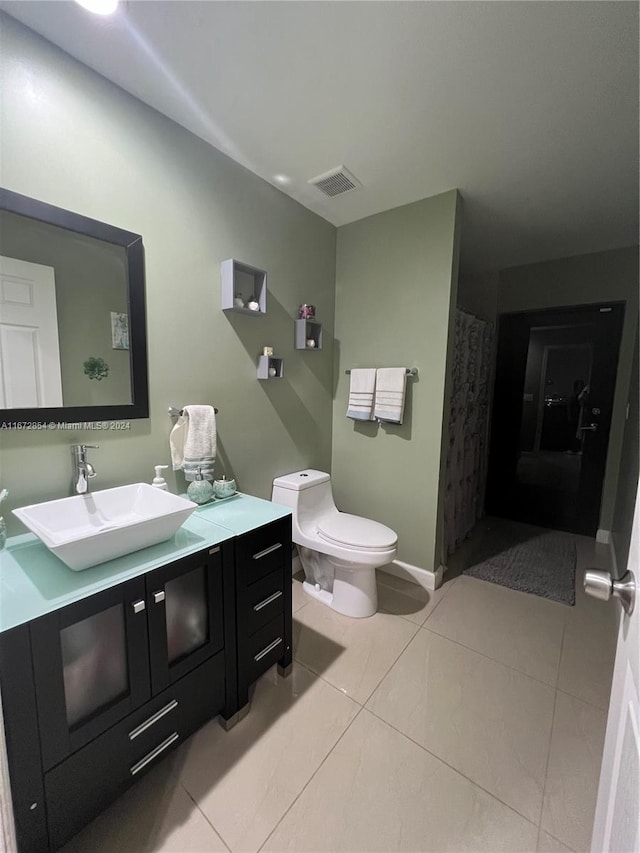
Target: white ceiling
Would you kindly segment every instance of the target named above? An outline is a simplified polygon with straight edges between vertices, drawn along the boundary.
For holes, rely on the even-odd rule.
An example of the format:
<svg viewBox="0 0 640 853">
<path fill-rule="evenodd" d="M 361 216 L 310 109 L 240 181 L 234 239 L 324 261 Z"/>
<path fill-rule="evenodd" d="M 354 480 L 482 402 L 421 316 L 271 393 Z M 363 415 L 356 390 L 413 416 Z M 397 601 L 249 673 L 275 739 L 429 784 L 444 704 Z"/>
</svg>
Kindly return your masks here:
<svg viewBox="0 0 640 853">
<path fill-rule="evenodd" d="M 462 269 L 467 272 L 485 271 L 540 260 L 638 243 L 638 2 L 482 2 L 330 2 L 215 2 L 128 0 L 112 18 L 98 18 L 68 0 L 0 0 L 1 8 L 134 95 L 164 113 L 273 184 L 276 174 L 290 178 L 283 191 L 337 226 L 456 187 L 463 194 Z M 306 181 L 342 163 L 363 183 L 363 187 L 331 201 Z"/>
</svg>

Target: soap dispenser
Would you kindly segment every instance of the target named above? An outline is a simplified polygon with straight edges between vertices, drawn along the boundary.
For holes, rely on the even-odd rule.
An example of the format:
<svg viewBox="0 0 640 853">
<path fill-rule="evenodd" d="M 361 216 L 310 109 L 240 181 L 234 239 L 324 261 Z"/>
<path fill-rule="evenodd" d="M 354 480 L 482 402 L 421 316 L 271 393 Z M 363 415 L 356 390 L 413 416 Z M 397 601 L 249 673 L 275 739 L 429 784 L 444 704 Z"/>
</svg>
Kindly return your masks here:
<svg viewBox="0 0 640 853">
<path fill-rule="evenodd" d="M 152 485 L 157 488 L 163 490 L 168 491 L 168 486 L 161 472 L 169 467 L 168 465 L 155 465 L 155 476 L 152 482 Z"/>
<path fill-rule="evenodd" d="M 188 498 L 194 502 L 200 505 L 207 503 L 213 498 L 214 492 L 213 486 L 210 481 L 204 479 L 201 473 L 201 468 L 199 467 L 194 481 L 189 484 L 187 491 Z"/>
</svg>

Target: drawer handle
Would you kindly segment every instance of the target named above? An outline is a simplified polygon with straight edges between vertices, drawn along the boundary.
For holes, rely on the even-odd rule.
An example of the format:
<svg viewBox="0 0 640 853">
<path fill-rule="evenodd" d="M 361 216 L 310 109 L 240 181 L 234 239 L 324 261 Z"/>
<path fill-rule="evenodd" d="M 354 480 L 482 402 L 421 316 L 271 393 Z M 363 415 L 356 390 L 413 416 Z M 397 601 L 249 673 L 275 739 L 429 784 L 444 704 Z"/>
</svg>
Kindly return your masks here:
<svg viewBox="0 0 640 853">
<path fill-rule="evenodd" d="M 130 770 L 131 775 L 135 775 L 162 753 L 172 744 L 179 739 L 179 734 L 174 731 L 169 737 L 156 747 L 143 758 L 131 767 Z"/>
<path fill-rule="evenodd" d="M 253 559 L 256 560 L 260 559 L 265 556 L 281 548 L 282 548 L 282 543 L 277 543 L 253 555 Z"/>
<path fill-rule="evenodd" d="M 135 728 L 129 733 L 129 740 L 133 740 L 157 722 L 163 717 L 178 706 L 178 702 L 174 699 Z"/>
<path fill-rule="evenodd" d="M 276 639 L 265 648 L 256 655 L 254 657 L 254 661 L 258 662 L 270 652 L 275 649 L 278 645 L 282 643 L 282 638 L 279 637 Z"/>
<path fill-rule="evenodd" d="M 282 591 L 277 591 L 259 603 L 254 605 L 253 609 L 256 613 L 270 604 L 277 599 L 283 595 Z"/>
<path fill-rule="evenodd" d="M 145 610 L 146 605 L 144 600 L 139 600 L 132 603 L 132 608 L 135 615 Z"/>
</svg>

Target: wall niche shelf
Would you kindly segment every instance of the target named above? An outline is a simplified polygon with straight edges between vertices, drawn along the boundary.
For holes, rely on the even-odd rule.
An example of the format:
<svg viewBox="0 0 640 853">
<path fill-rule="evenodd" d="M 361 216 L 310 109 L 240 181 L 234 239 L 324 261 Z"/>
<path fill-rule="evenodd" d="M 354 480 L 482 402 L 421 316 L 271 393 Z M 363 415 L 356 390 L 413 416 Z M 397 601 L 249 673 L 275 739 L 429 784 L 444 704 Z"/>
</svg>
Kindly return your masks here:
<svg viewBox="0 0 640 853">
<path fill-rule="evenodd" d="M 271 356 L 260 355 L 258 359 L 257 370 L 257 378 L 261 380 L 281 379 L 283 375 L 283 359 Z"/>
<path fill-rule="evenodd" d="M 229 259 L 221 262 L 221 306 L 223 311 L 258 316 L 263 316 L 266 312 L 267 272 L 234 259 Z M 259 305 L 259 310 L 253 310 L 247 307 L 252 296 Z M 236 297 L 240 297 L 243 303 L 243 307 L 235 304 Z"/>
<path fill-rule="evenodd" d="M 295 349 L 313 351 L 322 349 L 323 337 L 322 324 L 308 319 L 297 319 L 295 322 Z M 308 344 L 313 340 L 313 345 Z"/>
</svg>

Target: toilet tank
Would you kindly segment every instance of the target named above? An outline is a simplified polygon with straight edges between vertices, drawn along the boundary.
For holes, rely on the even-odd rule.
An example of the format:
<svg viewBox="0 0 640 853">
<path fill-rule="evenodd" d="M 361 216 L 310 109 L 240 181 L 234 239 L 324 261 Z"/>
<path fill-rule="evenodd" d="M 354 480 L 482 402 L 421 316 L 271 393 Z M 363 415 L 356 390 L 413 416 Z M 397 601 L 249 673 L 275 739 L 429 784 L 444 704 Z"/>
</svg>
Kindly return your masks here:
<svg viewBox="0 0 640 853">
<path fill-rule="evenodd" d="M 312 469 L 308 469 L 276 478 L 273 482 L 272 501 L 291 508 L 293 516 L 294 540 L 296 527 L 303 531 L 311 532 L 316 529 L 318 519 L 328 514 L 337 512 L 333 499 L 329 474 Z"/>
</svg>

